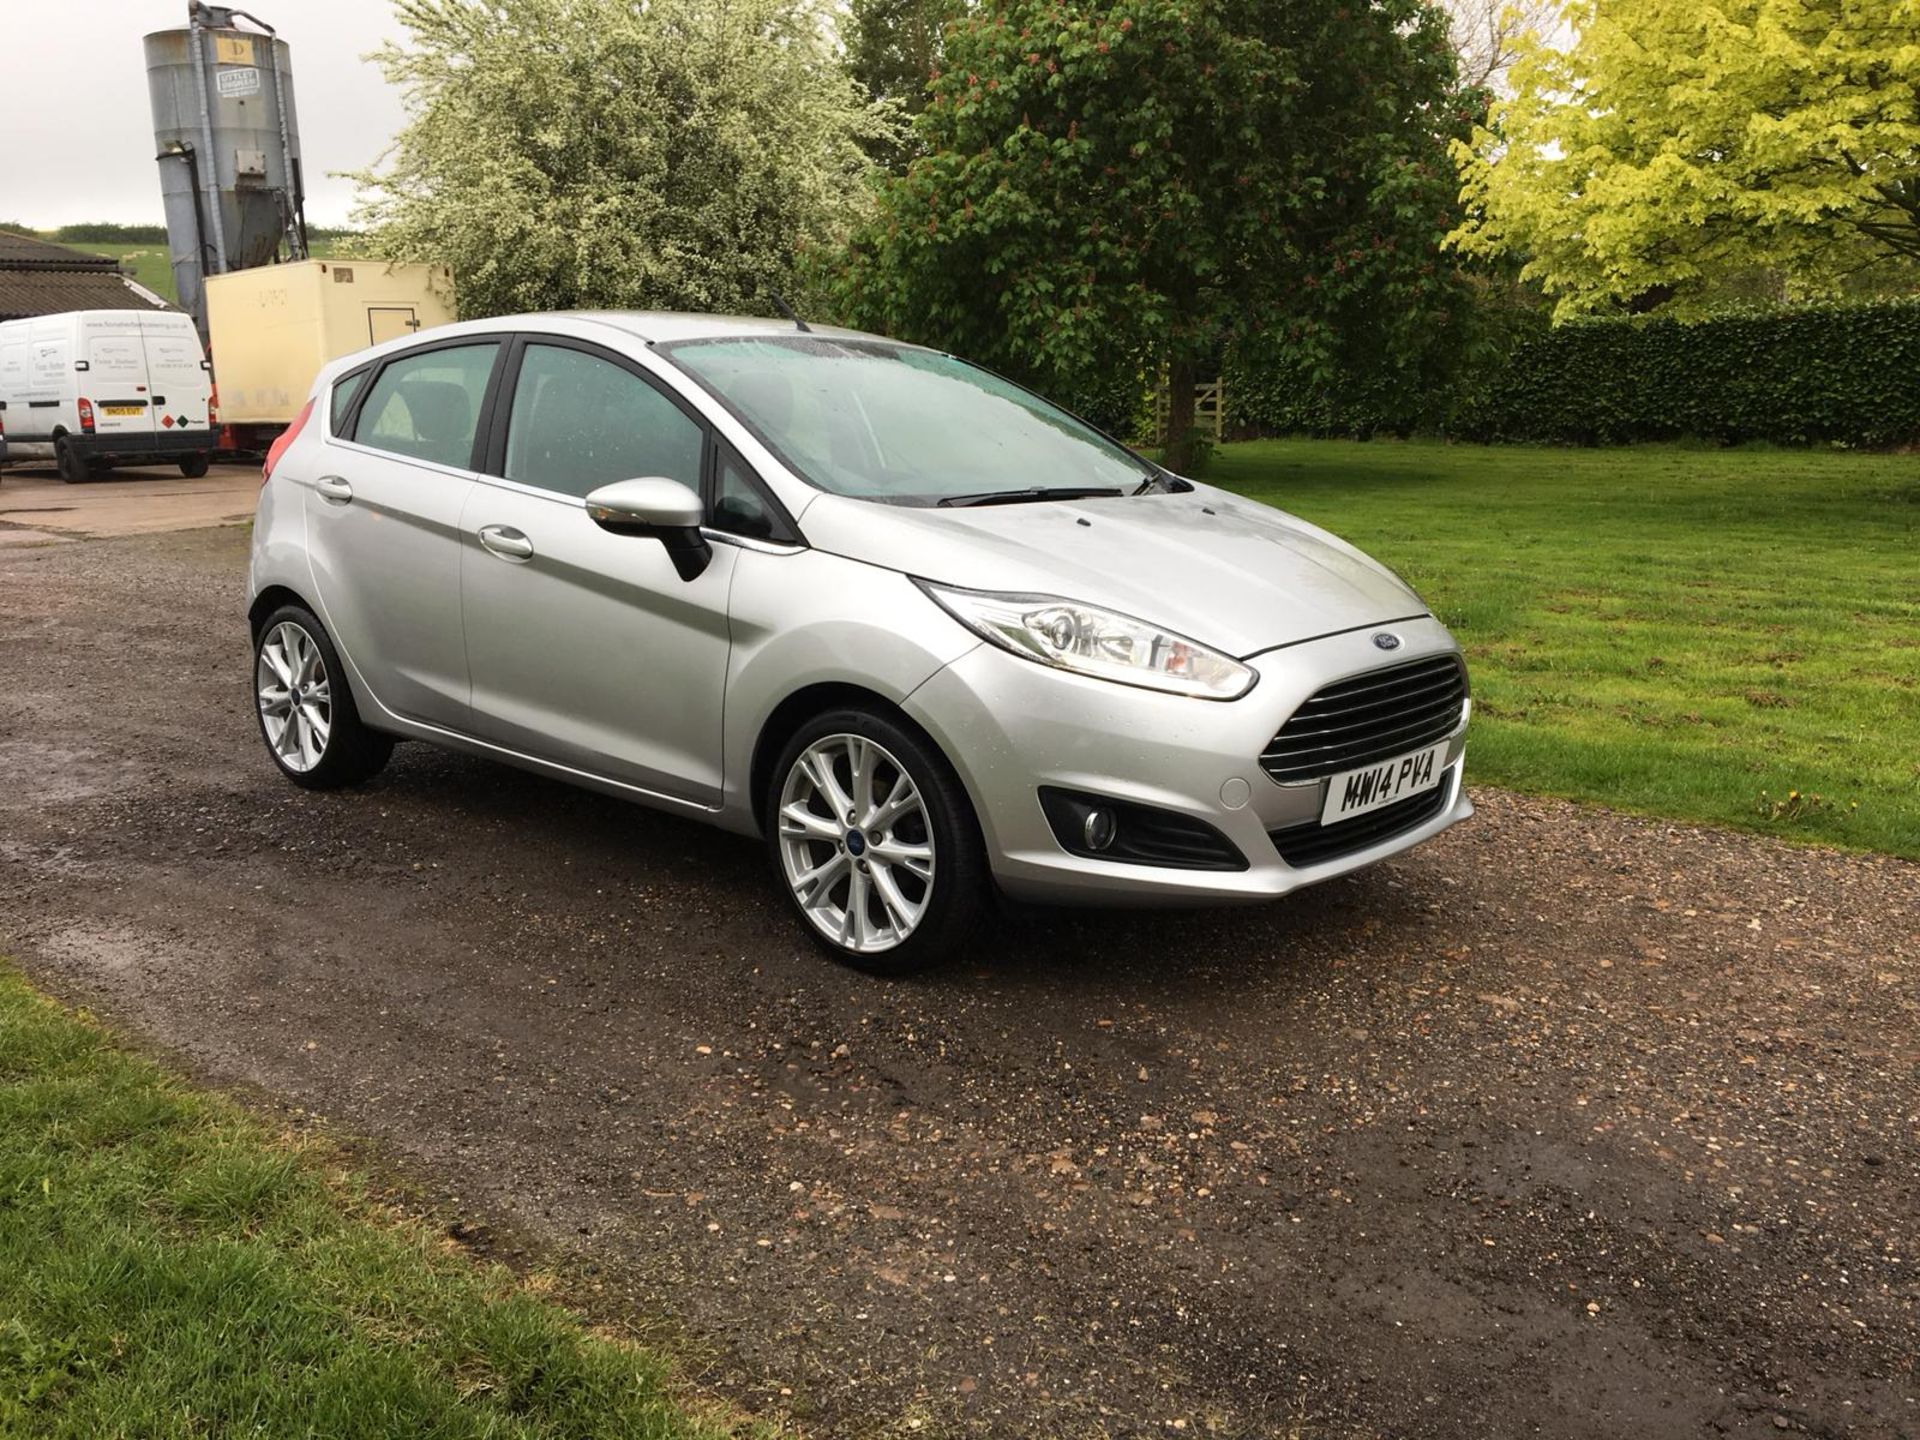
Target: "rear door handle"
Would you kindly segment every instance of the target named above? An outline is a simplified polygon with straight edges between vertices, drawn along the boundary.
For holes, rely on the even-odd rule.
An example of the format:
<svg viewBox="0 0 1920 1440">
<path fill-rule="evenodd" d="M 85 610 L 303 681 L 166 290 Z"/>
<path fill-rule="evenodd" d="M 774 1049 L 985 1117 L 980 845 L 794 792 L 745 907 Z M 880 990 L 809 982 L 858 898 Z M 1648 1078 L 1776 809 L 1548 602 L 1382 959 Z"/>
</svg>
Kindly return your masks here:
<svg viewBox="0 0 1920 1440">
<path fill-rule="evenodd" d="M 338 505 L 344 505 L 352 500 L 353 494 L 352 488 L 346 480 L 338 476 L 329 475 L 319 478 L 316 482 L 316 489 L 325 500 Z"/>
<path fill-rule="evenodd" d="M 523 562 L 532 558 L 535 552 L 533 544 L 525 534 L 512 527 L 501 525 L 487 525 L 479 528 L 478 537 L 481 545 L 494 555 L 512 561 Z"/>
</svg>

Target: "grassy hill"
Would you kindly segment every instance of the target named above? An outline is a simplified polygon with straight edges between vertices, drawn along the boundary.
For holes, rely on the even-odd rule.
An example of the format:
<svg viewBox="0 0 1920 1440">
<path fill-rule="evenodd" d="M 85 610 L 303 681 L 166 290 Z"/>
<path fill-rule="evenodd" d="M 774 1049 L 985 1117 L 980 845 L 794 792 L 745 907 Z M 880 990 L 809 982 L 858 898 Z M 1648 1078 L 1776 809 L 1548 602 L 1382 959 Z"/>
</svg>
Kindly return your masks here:
<svg viewBox="0 0 1920 1440">
<path fill-rule="evenodd" d="M 119 261 L 138 283 L 171 303 L 178 301 L 171 270 L 168 248 L 164 242 L 110 242 L 60 241 L 56 232 L 38 231 L 40 237 L 86 253 L 112 257 Z M 315 258 L 329 258 L 338 251 L 343 242 L 342 237 L 313 238 L 311 252 Z"/>
</svg>

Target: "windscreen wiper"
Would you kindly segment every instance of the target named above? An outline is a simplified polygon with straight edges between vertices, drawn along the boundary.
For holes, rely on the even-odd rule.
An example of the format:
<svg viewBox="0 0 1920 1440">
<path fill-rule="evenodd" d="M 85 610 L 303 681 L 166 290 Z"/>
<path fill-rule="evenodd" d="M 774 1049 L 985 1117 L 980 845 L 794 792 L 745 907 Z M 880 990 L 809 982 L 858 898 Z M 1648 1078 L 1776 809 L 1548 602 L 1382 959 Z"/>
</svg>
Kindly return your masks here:
<svg viewBox="0 0 1920 1440">
<path fill-rule="evenodd" d="M 943 496 L 935 504 L 941 507 L 960 507 L 1118 496 L 1124 493 L 1121 489 L 1112 487 L 1032 487 L 1023 489 Z"/>
</svg>

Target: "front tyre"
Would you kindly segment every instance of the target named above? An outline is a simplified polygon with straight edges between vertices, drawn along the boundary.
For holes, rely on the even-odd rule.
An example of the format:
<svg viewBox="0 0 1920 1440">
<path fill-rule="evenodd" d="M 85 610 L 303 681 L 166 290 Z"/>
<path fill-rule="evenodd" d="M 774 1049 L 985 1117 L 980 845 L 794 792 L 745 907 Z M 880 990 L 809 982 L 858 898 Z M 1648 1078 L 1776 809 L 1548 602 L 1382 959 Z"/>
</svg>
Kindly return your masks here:
<svg viewBox="0 0 1920 1440">
<path fill-rule="evenodd" d="M 324 629 L 310 612 L 294 604 L 274 611 L 259 629 L 255 647 L 256 714 L 267 749 L 281 773 L 294 783 L 308 789 L 334 789 L 361 783 L 382 769 L 392 752 L 392 738 L 366 728 L 358 715 L 339 657 Z"/>
<path fill-rule="evenodd" d="M 822 714 L 792 736 L 770 778 L 765 814 L 773 866 L 783 889 L 815 938 L 843 963 L 879 974 L 903 974 L 943 960 L 963 946 L 977 922 L 986 893 L 986 868 L 977 822 L 963 789 L 944 757 L 922 736 L 877 710 L 849 709 Z"/>
<path fill-rule="evenodd" d="M 202 478 L 208 474 L 210 467 L 210 456 L 203 451 L 181 458 L 178 462 L 178 468 L 182 476 L 191 479 Z"/>
</svg>

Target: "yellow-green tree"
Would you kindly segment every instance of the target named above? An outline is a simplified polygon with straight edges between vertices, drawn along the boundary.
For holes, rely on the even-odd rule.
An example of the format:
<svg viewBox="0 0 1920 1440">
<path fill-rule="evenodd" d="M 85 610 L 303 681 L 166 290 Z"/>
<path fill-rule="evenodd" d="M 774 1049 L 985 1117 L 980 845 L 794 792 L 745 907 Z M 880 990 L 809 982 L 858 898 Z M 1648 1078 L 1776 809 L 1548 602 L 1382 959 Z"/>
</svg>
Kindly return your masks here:
<svg viewBox="0 0 1920 1440">
<path fill-rule="evenodd" d="M 1796 299 L 1829 295 L 1862 268 L 1920 262 L 1920 0 L 1570 0 L 1565 13 L 1575 40 L 1563 48 L 1536 34 L 1527 39 L 1511 72 L 1513 96 L 1494 105 L 1488 124 L 1456 148 L 1469 218 L 1452 239 L 1469 253 L 1519 255 L 1564 316 L 1665 302 L 1680 311 L 1701 308 L 1730 284 L 1761 270 L 1773 272 Z"/>
</svg>

